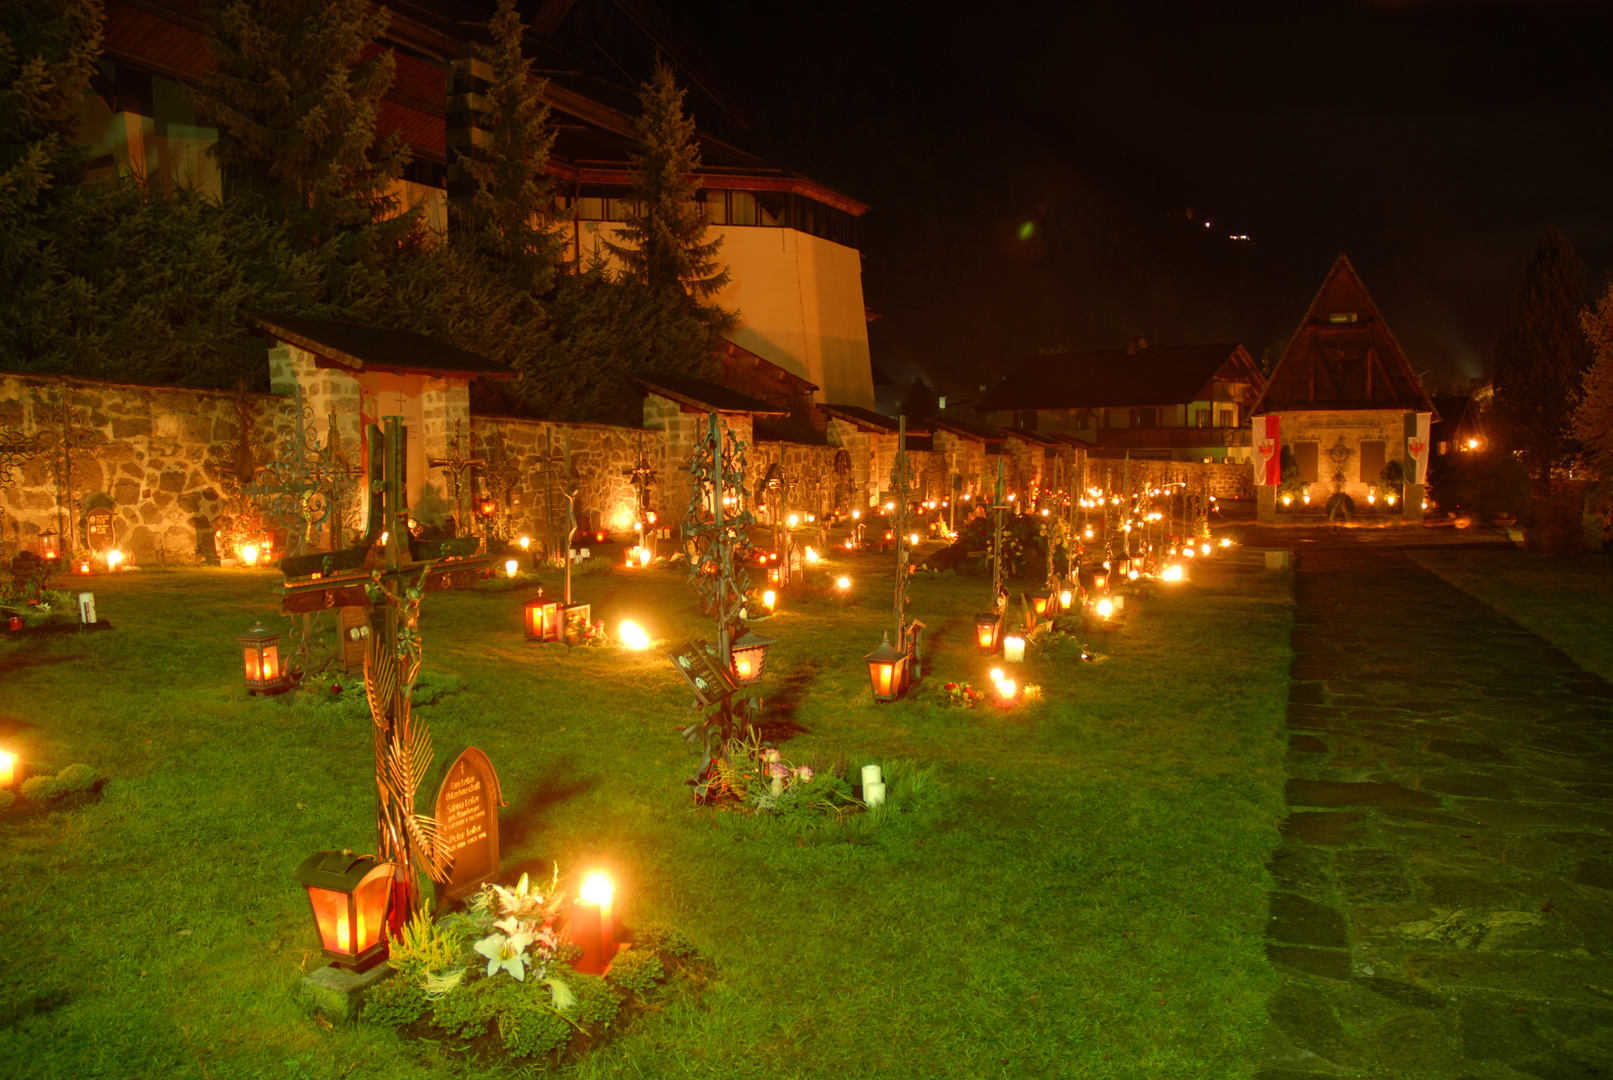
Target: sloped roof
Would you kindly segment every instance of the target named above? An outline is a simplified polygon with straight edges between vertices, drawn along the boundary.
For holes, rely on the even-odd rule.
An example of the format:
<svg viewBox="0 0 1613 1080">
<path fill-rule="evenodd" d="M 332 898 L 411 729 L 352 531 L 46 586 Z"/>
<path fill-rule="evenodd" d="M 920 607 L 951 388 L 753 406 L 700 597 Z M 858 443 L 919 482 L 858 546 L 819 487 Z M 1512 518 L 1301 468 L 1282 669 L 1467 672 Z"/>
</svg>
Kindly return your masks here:
<svg viewBox="0 0 1613 1080">
<path fill-rule="evenodd" d="M 853 423 L 864 429 L 886 433 L 895 433 L 898 429 L 898 423 L 896 418 L 858 406 L 823 404 L 819 403 L 814 406 L 828 417 Z"/>
<path fill-rule="evenodd" d="M 1438 413 L 1347 256 L 1339 254 L 1254 407 L 1251 414 L 1290 411 L 1399 409 Z"/>
<path fill-rule="evenodd" d="M 633 377 L 630 381 L 644 391 L 663 397 L 693 411 L 728 413 L 746 413 L 759 416 L 787 416 L 790 410 L 779 408 L 769 403 L 717 384 L 698 379 L 670 376 Z"/>
<path fill-rule="evenodd" d="M 1001 430 L 991 426 L 969 424 L 945 417 L 936 417 L 927 422 L 935 428 L 948 433 L 977 442 L 1000 440 L 1002 436 Z"/>
<path fill-rule="evenodd" d="M 1015 371 L 985 394 L 974 408 L 982 412 L 1052 409 L 1080 409 L 1183 404 L 1204 398 L 1201 392 L 1230 363 L 1237 369 L 1238 381 L 1252 381 L 1259 392 L 1264 382 L 1241 343 L 1221 343 L 1204 345 L 1152 346 L 1132 354 L 1123 349 L 1038 355 L 1025 359 Z"/>
<path fill-rule="evenodd" d="M 404 374 L 457 374 L 474 377 L 512 378 L 514 373 L 502 364 L 417 333 L 330 319 L 249 313 L 244 316 L 247 323 L 277 339 L 307 350 L 328 361 L 356 371 L 379 371 Z"/>
</svg>

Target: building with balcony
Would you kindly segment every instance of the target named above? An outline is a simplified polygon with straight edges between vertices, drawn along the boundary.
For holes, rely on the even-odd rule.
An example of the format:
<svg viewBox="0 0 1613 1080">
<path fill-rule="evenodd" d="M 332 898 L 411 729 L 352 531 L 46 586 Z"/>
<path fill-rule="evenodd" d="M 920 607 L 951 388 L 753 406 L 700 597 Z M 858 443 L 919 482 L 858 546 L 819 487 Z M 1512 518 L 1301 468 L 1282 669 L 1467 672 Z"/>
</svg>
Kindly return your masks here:
<svg viewBox="0 0 1613 1080">
<path fill-rule="evenodd" d="M 734 96 L 708 61 L 646 0 L 543 0 L 530 16 L 525 52 L 545 86 L 556 136 L 549 166 L 571 266 L 583 263 L 630 213 L 637 89 L 659 59 L 672 65 L 699 127 L 701 204 L 732 278 L 715 301 L 740 313 L 732 343 L 812 385 L 815 401 L 871 408 L 874 402 L 857 232 L 866 204 L 749 153 L 728 133 L 742 128 Z M 226 187 L 208 151 L 218 132 L 198 121 L 186 88 L 213 68 L 201 0 L 107 0 L 103 58 L 80 110 L 80 135 L 98 172 L 116 171 L 186 185 L 220 196 Z M 387 4 L 393 19 L 376 47 L 393 50 L 395 79 L 382 103 L 376 127 L 383 134 L 399 134 L 413 155 L 393 194 L 439 234 L 447 231 L 449 202 L 471 193 L 456 156 L 485 137 L 478 127 L 491 69 L 472 55 L 495 8 L 491 0 L 404 0 Z"/>
<path fill-rule="evenodd" d="M 1085 448 L 1089 454 L 1186 461 L 1247 461 L 1249 452 L 1249 408 L 1265 387 L 1265 379 L 1242 344 L 1151 346 L 1139 337 L 1122 349 L 1045 354 L 1027 358 L 1006 378 L 988 391 L 974 407 L 992 423 L 1008 430 L 1034 433 Z"/>
</svg>

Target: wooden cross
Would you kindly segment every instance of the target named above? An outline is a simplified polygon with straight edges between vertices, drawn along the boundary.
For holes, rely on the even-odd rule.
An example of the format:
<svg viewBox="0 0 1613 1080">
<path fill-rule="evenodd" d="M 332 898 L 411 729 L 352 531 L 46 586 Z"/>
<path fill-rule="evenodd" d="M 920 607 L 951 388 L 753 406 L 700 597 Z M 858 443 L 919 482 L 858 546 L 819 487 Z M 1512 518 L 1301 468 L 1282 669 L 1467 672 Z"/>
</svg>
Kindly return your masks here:
<svg viewBox="0 0 1613 1080">
<path fill-rule="evenodd" d="M 404 431 L 399 416 L 384 417 L 385 429 L 371 426 L 366 433 L 369 468 L 369 510 L 366 531 L 355 546 L 337 551 L 282 558 L 283 614 L 291 615 L 359 605 L 368 612 L 368 624 L 349 631 L 366 637 L 364 676 L 373 729 L 379 857 L 395 866 L 389 927 L 393 936 L 400 932 L 420 903 L 419 868 L 437 882 L 446 881 L 451 862 L 435 821 L 414 811 L 416 790 L 429 768 L 432 754 L 429 731 L 412 717 L 410 695 L 422 660 L 422 640 L 418 630 L 420 601 L 426 593 L 471 586 L 494 557 L 477 553 L 479 538 L 422 543 L 409 535 L 405 475 Z"/>
<path fill-rule="evenodd" d="M 474 455 L 467 457 L 464 453 L 464 441 L 461 434 L 461 420 L 455 419 L 455 435 L 450 445 L 451 453 L 445 457 L 433 457 L 426 459 L 429 466 L 442 468 L 448 476 L 455 512 L 456 535 L 469 535 L 471 531 L 467 523 L 461 497 L 463 493 L 461 478 L 466 469 L 484 466 L 487 461 Z M 474 507 L 472 507 L 472 521 L 474 518 Z"/>
<path fill-rule="evenodd" d="M 643 436 L 641 432 L 638 438 L 638 454 L 636 463 L 632 469 L 623 471 L 623 475 L 635 489 L 637 502 L 636 525 L 640 546 L 644 546 L 647 534 L 653 534 L 649 521 L 649 486 L 656 482 L 657 476 L 656 472 L 650 465 L 643 448 Z"/>
<path fill-rule="evenodd" d="M 554 518 L 555 506 L 554 482 L 564 458 L 552 450 L 552 429 L 545 428 L 545 451 L 536 460 L 536 471 L 543 495 L 543 519 L 542 556 L 545 561 L 552 561 L 569 551 L 569 541 L 564 551 L 557 555 L 558 548 Z"/>
</svg>

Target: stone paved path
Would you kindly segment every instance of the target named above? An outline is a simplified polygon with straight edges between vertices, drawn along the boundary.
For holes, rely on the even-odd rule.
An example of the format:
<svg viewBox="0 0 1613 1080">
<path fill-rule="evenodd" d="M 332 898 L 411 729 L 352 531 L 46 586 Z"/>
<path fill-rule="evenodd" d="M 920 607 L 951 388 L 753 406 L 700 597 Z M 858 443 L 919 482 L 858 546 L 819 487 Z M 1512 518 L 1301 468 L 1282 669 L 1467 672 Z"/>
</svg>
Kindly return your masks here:
<svg viewBox="0 0 1613 1080">
<path fill-rule="evenodd" d="M 1270 899 L 1268 949 L 1284 983 L 1271 1002 L 1266 1064 L 1258 1080 L 1306 1080 L 1342 1076 L 1421 1078 L 1613 1078 L 1613 686 L 1577 667 L 1564 653 L 1420 567 L 1395 547 L 1341 542 L 1308 546 L 1300 555 L 1290 705 L 1287 801 L 1291 809 L 1270 868 L 1278 884 Z"/>
</svg>

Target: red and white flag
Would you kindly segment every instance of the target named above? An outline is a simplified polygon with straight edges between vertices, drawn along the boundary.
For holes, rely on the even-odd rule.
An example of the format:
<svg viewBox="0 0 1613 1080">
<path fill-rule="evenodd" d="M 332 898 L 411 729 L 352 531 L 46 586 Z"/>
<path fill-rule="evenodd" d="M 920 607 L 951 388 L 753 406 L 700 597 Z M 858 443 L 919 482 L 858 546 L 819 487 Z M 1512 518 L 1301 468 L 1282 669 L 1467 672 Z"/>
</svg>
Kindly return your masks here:
<svg viewBox="0 0 1613 1080">
<path fill-rule="evenodd" d="M 1425 484 L 1428 470 L 1431 414 L 1427 412 L 1407 412 L 1404 426 L 1405 440 L 1404 482 L 1414 484 Z"/>
<path fill-rule="evenodd" d="M 1253 417 L 1252 441 L 1254 481 L 1256 485 L 1274 486 L 1281 483 L 1280 442 L 1279 437 L 1279 417 L 1272 415 Z"/>
</svg>

